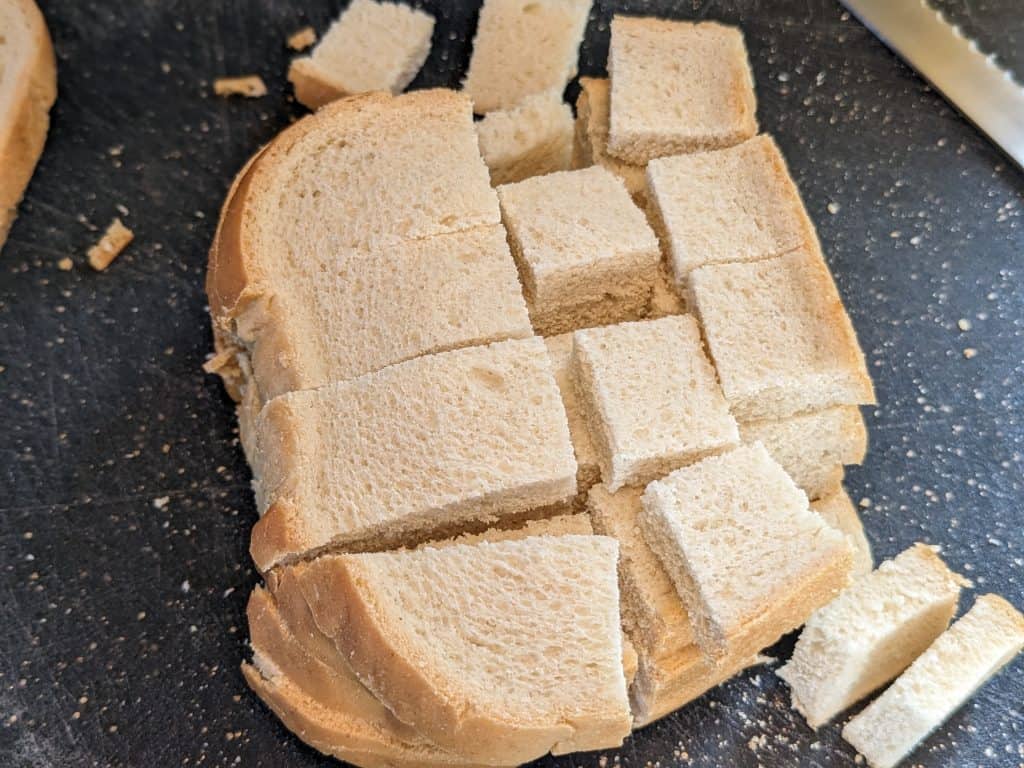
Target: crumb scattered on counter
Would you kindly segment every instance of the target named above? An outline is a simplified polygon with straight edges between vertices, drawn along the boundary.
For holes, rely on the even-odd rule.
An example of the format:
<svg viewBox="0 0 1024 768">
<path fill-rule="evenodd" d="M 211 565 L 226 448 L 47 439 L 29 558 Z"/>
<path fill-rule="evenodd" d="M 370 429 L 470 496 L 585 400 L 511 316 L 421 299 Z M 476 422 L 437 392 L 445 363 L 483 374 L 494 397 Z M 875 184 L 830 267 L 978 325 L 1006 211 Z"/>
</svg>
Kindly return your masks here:
<svg viewBox="0 0 1024 768">
<path fill-rule="evenodd" d="M 288 47 L 295 51 L 302 51 L 307 49 L 315 44 L 317 40 L 317 35 L 315 31 L 310 25 L 297 31 L 287 38 L 287 43 Z"/>
<path fill-rule="evenodd" d="M 977 354 L 977 350 L 974 348 L 965 348 L 963 351 L 963 355 L 966 359 L 970 359 L 974 358 Z"/>
<path fill-rule="evenodd" d="M 98 271 L 104 271 L 134 239 L 134 234 L 129 228 L 125 227 L 119 218 L 115 218 L 109 226 L 100 241 L 94 246 L 88 250 L 88 260 L 91 267 Z"/>
<path fill-rule="evenodd" d="M 964 332 L 970 331 L 972 328 L 972 324 L 969 320 L 965 318 L 961 318 L 957 324 L 959 329 Z"/>
<path fill-rule="evenodd" d="M 71 258 L 67 257 L 64 257 L 57 262 L 57 267 L 62 271 L 69 271 L 73 269 L 74 264 Z"/>
<path fill-rule="evenodd" d="M 214 80 L 214 93 L 219 96 L 231 96 L 238 95 L 250 98 L 258 98 L 266 95 L 268 91 L 264 82 L 260 76 L 256 75 L 220 78 Z"/>
</svg>

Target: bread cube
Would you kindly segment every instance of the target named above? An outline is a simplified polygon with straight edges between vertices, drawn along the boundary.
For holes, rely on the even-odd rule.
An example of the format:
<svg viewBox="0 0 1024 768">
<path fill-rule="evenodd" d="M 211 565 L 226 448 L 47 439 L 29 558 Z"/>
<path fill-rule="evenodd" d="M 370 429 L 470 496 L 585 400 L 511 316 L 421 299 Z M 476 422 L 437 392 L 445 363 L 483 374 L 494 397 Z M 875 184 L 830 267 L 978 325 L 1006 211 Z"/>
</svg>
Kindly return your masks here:
<svg viewBox="0 0 1024 768">
<path fill-rule="evenodd" d="M 580 399 L 596 447 L 602 478 L 611 493 L 626 485 L 642 485 L 685 464 L 736 445 L 740 439 L 737 424 L 729 412 L 712 367 L 704 353 L 696 320 L 687 314 L 659 319 L 581 330 L 574 333 L 573 368 Z"/>
<path fill-rule="evenodd" d="M 743 36 L 739 29 L 712 22 L 697 23 L 617 16 L 612 20 L 608 67 L 611 78 L 611 106 L 608 151 L 620 159 L 639 166 L 656 157 L 726 147 L 739 143 L 757 134 L 756 101 Z"/>
<path fill-rule="evenodd" d="M 811 509 L 820 515 L 826 523 L 844 534 L 853 551 L 853 564 L 851 573 L 855 578 L 870 573 L 874 568 L 872 551 L 861 521 L 856 509 L 844 488 L 840 485 L 831 493 L 810 503 Z"/>
<path fill-rule="evenodd" d="M 647 202 L 645 167 L 624 162 L 607 153 L 610 105 L 610 85 L 608 79 L 580 77 L 579 81 L 581 89 L 576 104 L 577 110 L 573 162 L 572 167 L 577 169 L 597 165 L 604 167 L 621 178 L 634 199 L 641 208 L 645 207 Z"/>
<path fill-rule="evenodd" d="M 756 262 L 705 266 L 692 271 L 690 278 L 690 297 L 702 323 L 709 350 L 731 410 L 740 422 L 779 418 L 837 405 L 874 404 L 874 391 L 856 335 L 821 253 L 809 247 L 772 259 Z"/>
<path fill-rule="evenodd" d="M 660 254 L 657 240 L 643 213 L 635 206 L 621 180 L 602 167 L 555 173 L 496 188 L 503 218 L 519 269 L 535 332 L 547 337 L 584 327 L 637 319 L 645 313 L 656 277 Z"/>
<path fill-rule="evenodd" d="M 556 382 L 559 388 L 567 417 L 570 435 L 578 467 L 577 476 L 577 498 L 582 502 L 586 497 L 586 492 L 600 480 L 600 469 L 598 464 L 597 453 L 590 435 L 590 429 L 577 395 L 577 390 L 572 370 L 573 334 L 568 333 L 544 339 L 551 362 Z"/>
<path fill-rule="evenodd" d="M 510 110 L 492 111 L 476 124 L 481 154 L 490 171 L 491 182 L 493 186 L 521 181 L 527 178 L 569 169 L 571 163 L 574 125 L 571 109 L 555 94 L 537 94 L 528 97 L 518 106 Z"/>
</svg>

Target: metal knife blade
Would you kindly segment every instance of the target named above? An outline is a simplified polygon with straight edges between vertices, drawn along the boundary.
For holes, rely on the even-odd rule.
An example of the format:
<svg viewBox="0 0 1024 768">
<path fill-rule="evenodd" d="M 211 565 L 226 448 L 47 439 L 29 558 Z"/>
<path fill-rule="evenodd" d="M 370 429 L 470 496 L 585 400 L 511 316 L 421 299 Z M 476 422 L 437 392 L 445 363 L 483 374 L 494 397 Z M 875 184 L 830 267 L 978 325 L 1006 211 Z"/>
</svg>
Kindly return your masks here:
<svg viewBox="0 0 1024 768">
<path fill-rule="evenodd" d="M 1024 169 L 1024 88 L 995 63 L 992 56 L 987 56 L 953 24 L 924 0 L 840 0 L 850 11 L 891 49 L 924 77 L 1019 166 Z"/>
</svg>

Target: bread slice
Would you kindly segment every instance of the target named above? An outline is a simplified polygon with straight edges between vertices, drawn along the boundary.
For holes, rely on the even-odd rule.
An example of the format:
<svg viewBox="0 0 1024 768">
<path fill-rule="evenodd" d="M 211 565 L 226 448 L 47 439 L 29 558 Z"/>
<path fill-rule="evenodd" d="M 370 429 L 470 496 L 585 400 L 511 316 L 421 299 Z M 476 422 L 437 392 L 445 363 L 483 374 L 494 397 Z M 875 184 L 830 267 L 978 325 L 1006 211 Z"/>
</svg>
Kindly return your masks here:
<svg viewBox="0 0 1024 768">
<path fill-rule="evenodd" d="M 842 734 L 875 768 L 892 768 L 1024 648 L 1024 616 L 997 594 L 978 597 L 972 609 L 945 632 L 878 698 L 844 727 Z"/>
<path fill-rule="evenodd" d="M 874 568 L 872 551 L 859 516 L 847 493 L 840 484 L 834 492 L 811 502 L 811 509 L 820 515 L 828 525 L 844 533 L 853 552 L 853 562 L 851 574 L 856 577 L 870 573 Z"/>
<path fill-rule="evenodd" d="M 261 571 L 330 549 L 378 549 L 399 544 L 413 544 L 474 523 L 480 527 L 570 501 L 575 494 L 576 469 L 565 414 L 543 342 L 533 337 L 417 358 L 347 382 L 281 396 L 267 404 L 257 420 L 253 471 L 258 507 L 265 513 L 253 530 L 250 552 Z"/>
<path fill-rule="evenodd" d="M 556 94 L 542 93 L 526 97 L 520 105 L 509 110 L 492 111 L 476 124 L 481 154 L 490 171 L 491 182 L 493 186 L 521 181 L 527 178 L 568 169 L 572 158 L 574 124 L 571 109 Z"/>
<path fill-rule="evenodd" d="M 577 473 L 577 502 L 584 505 L 587 491 L 600 481 L 600 470 L 596 451 L 585 416 L 578 399 L 575 381 L 572 371 L 573 333 L 568 333 L 546 338 L 545 343 L 566 413 L 570 435 L 578 468 Z"/>
<path fill-rule="evenodd" d="M 812 501 L 837 491 L 843 475 L 843 465 L 860 464 L 864 459 L 867 448 L 867 430 L 859 409 L 855 406 L 836 406 L 819 411 L 780 419 L 741 423 L 739 427 L 740 437 L 743 443 L 762 442 L 773 457 Z"/>
<path fill-rule="evenodd" d="M 644 165 L 634 165 L 622 161 L 607 153 L 610 106 L 610 82 L 605 78 L 579 77 L 581 89 L 576 103 L 577 111 L 575 132 L 573 168 L 584 168 L 593 165 L 600 165 L 621 178 L 634 199 L 641 208 L 646 208 L 646 170 Z"/>
<path fill-rule="evenodd" d="M 308 565 L 302 588 L 319 625 L 347 656 L 360 679 L 403 720 L 440 745 L 467 757 L 509 765 L 534 759 L 550 751 L 556 753 L 618 746 L 631 729 L 623 667 L 616 576 L 617 544 L 609 538 L 594 536 L 540 536 L 522 540 L 431 548 L 410 552 L 325 556 Z"/>
<path fill-rule="evenodd" d="M 651 160 L 647 168 L 650 192 L 651 212 L 678 285 L 684 288 L 689 273 L 695 268 L 709 264 L 759 260 L 780 255 L 816 241 L 816 233 L 778 147 L 772 137 L 762 134 L 731 148 Z"/>
<path fill-rule="evenodd" d="M 710 659 L 751 657 L 805 621 L 813 611 L 831 600 L 847 584 L 853 556 L 844 535 L 830 527 L 808 507 L 807 499 L 761 444 L 754 444 L 703 460 L 650 484 L 644 493 L 640 527 L 648 544 L 661 560 L 691 616 L 696 642 Z"/>
<path fill-rule="evenodd" d="M 608 152 L 632 164 L 643 165 L 654 157 L 720 148 L 737 144 L 757 134 L 755 94 L 741 30 L 711 22 L 696 23 L 616 16 L 612 20 L 608 67 L 611 78 L 611 107 Z"/>
<path fill-rule="evenodd" d="M 739 432 L 716 379 L 715 372 L 704 353 L 697 321 L 688 314 L 577 331 L 574 335 L 573 370 L 581 405 L 596 447 L 602 478 L 610 493 L 626 485 L 641 485 L 705 456 L 733 447 L 739 442 Z"/>
<path fill-rule="evenodd" d="M 293 84 L 297 101 L 314 110 L 341 97 L 372 91 L 385 91 L 397 94 L 404 90 L 422 67 L 429 53 L 435 20 L 429 13 L 402 4 L 370 0 L 352 0 L 338 20 L 333 23 L 311 54 L 294 60 L 289 69 L 288 78 Z"/>
<path fill-rule="evenodd" d="M 647 308 L 660 257 L 657 240 L 643 213 L 634 204 L 620 179 L 601 167 L 555 173 L 496 188 L 513 255 L 517 260 L 534 329 L 543 336 L 555 335 L 579 328 L 641 318 Z"/>
<path fill-rule="evenodd" d="M 858 579 L 834 600 L 816 611 L 807 622 L 790 660 L 777 674 L 791 686 L 793 706 L 802 713 L 813 728 L 818 728 L 874 690 L 896 677 L 945 630 L 956 611 L 961 587 L 967 584 L 965 580 L 950 570 L 927 545 L 917 544 L 862 578 Z"/>
<path fill-rule="evenodd" d="M 49 111 L 55 101 L 57 93 L 55 56 L 44 17 L 33 0 L 3 0 L 0 4 L 0 125 L 0 250 L 3 246 L 15 218 L 17 209 L 44 147 L 49 125 Z"/>
<path fill-rule="evenodd" d="M 592 0 L 485 0 L 481 8 L 468 71 L 462 86 L 472 99 L 475 111 L 480 114 L 515 108 L 532 94 L 548 93 L 558 98 L 577 71 L 578 50 L 583 38 Z"/>
<path fill-rule="evenodd" d="M 818 250 L 808 247 L 777 258 L 758 262 L 704 266 L 690 273 L 690 292 L 726 397 L 737 420 L 742 422 L 785 417 L 838 405 L 873 404 L 875 399 L 873 386 L 856 335 L 831 276 Z"/>
</svg>

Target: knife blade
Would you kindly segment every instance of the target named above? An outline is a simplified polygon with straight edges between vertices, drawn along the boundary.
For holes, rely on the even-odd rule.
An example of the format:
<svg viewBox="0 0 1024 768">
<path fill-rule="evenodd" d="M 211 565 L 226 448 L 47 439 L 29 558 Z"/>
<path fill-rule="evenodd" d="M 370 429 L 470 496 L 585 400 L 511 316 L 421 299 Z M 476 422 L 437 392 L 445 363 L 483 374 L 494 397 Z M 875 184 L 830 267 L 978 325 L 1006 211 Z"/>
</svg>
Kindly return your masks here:
<svg viewBox="0 0 1024 768">
<path fill-rule="evenodd" d="M 986 56 L 961 30 L 923 0 L 841 0 L 842 4 L 890 48 L 916 70 L 966 117 L 1006 153 L 1019 167 L 1024 168 L 1024 89 L 1011 75 L 996 64 L 993 56 Z"/>
</svg>

